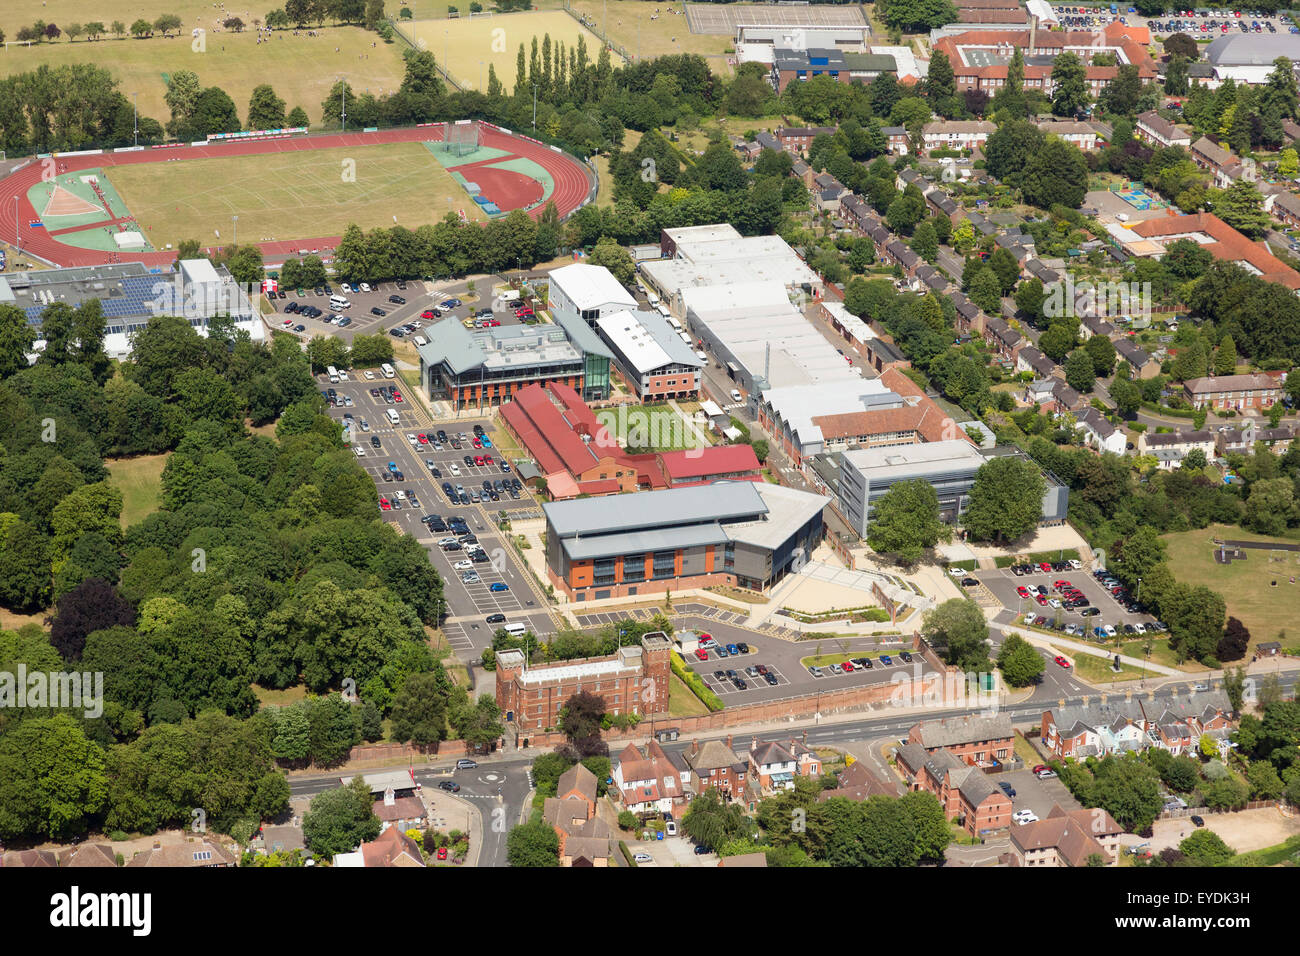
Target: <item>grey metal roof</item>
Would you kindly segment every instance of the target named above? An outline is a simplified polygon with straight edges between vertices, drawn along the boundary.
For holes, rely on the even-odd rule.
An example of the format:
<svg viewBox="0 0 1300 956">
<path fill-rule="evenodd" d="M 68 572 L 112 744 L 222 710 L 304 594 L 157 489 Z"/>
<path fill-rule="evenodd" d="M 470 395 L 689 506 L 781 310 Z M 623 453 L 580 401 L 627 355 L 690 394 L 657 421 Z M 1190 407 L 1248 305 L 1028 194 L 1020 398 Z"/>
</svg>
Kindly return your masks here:
<svg viewBox="0 0 1300 956">
<path fill-rule="evenodd" d="M 565 332 L 571 342 L 584 353 L 598 355 L 612 359 L 612 353 L 596 332 L 582 318 L 555 312 L 552 314 L 555 321 Z"/>
<path fill-rule="evenodd" d="M 723 520 L 738 520 L 763 514 L 768 509 L 752 482 L 717 482 L 708 485 L 674 488 L 622 495 L 544 503 L 542 507 L 552 528 L 562 536 L 628 532 Z"/>
<path fill-rule="evenodd" d="M 721 544 L 728 540 L 720 525 L 713 523 L 622 533 L 600 534 L 589 537 L 564 537 L 560 544 L 571 561 L 694 547 Z M 591 500 L 602 501 L 628 498 L 624 495 L 616 495 Z"/>
<path fill-rule="evenodd" d="M 1249 65 L 1268 66 L 1278 57 L 1286 57 L 1294 63 L 1300 60 L 1300 37 L 1283 32 L 1276 35 L 1242 34 L 1233 33 L 1214 40 L 1204 51 L 1204 59 L 1217 66 Z"/>
</svg>

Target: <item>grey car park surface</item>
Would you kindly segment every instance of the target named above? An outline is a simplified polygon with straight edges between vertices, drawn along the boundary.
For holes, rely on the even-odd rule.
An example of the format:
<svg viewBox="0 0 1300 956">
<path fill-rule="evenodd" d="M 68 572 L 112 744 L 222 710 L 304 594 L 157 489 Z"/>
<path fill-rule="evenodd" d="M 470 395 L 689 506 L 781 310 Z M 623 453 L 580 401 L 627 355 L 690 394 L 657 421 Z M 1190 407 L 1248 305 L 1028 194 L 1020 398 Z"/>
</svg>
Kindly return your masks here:
<svg viewBox="0 0 1300 956">
<path fill-rule="evenodd" d="M 1033 593 L 1038 586 L 1048 589 L 1047 599 L 1059 599 L 1060 595 L 1052 589 L 1057 580 L 1069 580 L 1101 613 L 1084 617 L 1078 609 L 1059 609 L 1060 619 L 1065 624 L 1087 625 L 1087 634 L 1092 635 L 1092 629 L 1103 624 L 1118 626 L 1141 623 L 1145 626 L 1153 622 L 1155 618 L 1149 614 L 1128 612 L 1087 569 L 1041 572 L 1017 576 L 1009 569 L 975 571 L 970 574 L 987 587 L 1003 606 L 1015 612 L 1045 616 L 1050 623 L 1056 620 L 1058 609 L 1040 605 L 1034 597 L 1022 598 L 1017 591 L 1017 587 L 1024 587 Z M 1127 636 L 1133 640 L 1139 636 L 1135 634 Z"/>
<path fill-rule="evenodd" d="M 466 451 L 433 451 L 433 444 L 410 443 L 406 435 L 431 434 L 450 426 L 430 426 L 427 412 L 405 399 L 405 388 L 400 379 L 364 379 L 364 372 L 352 372 L 350 382 L 335 384 L 320 382 L 321 391 L 330 388 L 353 399 L 353 406 L 328 409 L 337 420 L 349 413 L 357 423 L 365 417 L 371 430 L 352 429 L 351 441 L 366 452 L 357 461 L 375 481 L 379 497 L 395 501 L 399 490 L 417 495 L 418 509 L 403 502 L 397 509 L 377 513 L 428 548 L 431 562 L 443 579 L 448 610 L 442 626 L 451 646 L 463 660 L 477 659 L 500 624 L 487 625 L 486 616 L 504 613 L 508 622 L 524 622 L 537 634 L 548 634 L 555 628 L 543 601 L 507 540 L 497 528 L 495 520 L 482 505 L 451 505 L 440 486 L 445 479 L 435 479 L 425 462 L 429 458 L 448 477 L 450 461 L 458 462 L 462 475 L 451 484 L 479 485 L 486 476 L 505 477 L 500 470 L 478 465 L 467 471 L 460 459 Z M 462 517 L 487 556 L 487 561 L 471 562 L 479 581 L 467 584 L 453 565 L 468 558 L 465 550 L 446 552 L 436 542 L 454 534 L 449 531 L 432 531 L 419 519 L 430 514 Z M 536 510 L 538 506 L 524 490 L 519 500 L 488 501 L 486 506 L 513 511 Z M 370 389 L 395 385 L 405 400 L 391 405 L 370 395 Z M 487 419 L 457 421 L 456 429 L 472 436 L 475 423 L 491 434 L 493 426 Z M 391 461 L 402 474 L 404 481 L 385 481 L 383 477 Z M 386 413 L 393 408 L 399 415 L 398 427 L 391 426 Z M 493 583 L 507 585 L 508 591 L 491 591 Z M 381 448 L 373 448 L 371 438 L 378 438 Z"/>
</svg>

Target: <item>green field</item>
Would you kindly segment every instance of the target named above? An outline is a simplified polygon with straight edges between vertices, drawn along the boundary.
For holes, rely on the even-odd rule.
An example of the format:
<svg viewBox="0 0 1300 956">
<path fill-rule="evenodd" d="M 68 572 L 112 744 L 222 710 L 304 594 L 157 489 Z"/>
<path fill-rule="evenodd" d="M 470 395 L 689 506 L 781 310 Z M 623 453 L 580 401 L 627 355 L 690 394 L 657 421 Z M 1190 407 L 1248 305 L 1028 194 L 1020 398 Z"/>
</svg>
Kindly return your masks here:
<svg viewBox="0 0 1300 956">
<path fill-rule="evenodd" d="M 109 482 L 123 493 L 122 527 L 126 528 L 157 510 L 160 502 L 160 478 L 167 461 L 167 454 L 139 456 L 134 458 L 110 460 L 106 463 L 110 474 Z"/>
<path fill-rule="evenodd" d="M 534 35 L 540 44 L 543 37 L 549 34 L 553 44 L 563 42 L 566 49 L 576 49 L 579 36 L 585 37 L 589 61 L 596 61 L 602 42 L 565 12 L 552 10 L 467 19 L 398 21 L 397 28 L 418 47 L 428 50 L 465 89 L 486 89 L 489 65 L 494 68 L 498 78 L 508 92 L 513 90 L 516 77 L 516 57 L 521 43 L 529 50 Z M 619 57 L 611 56 L 614 66 L 623 65 Z"/>
<path fill-rule="evenodd" d="M 1293 553 L 1286 562 L 1272 562 L 1268 551 L 1247 551 L 1248 559 L 1225 565 L 1216 564 L 1210 538 L 1257 541 L 1278 540 L 1222 525 L 1212 525 L 1207 528 L 1164 536 L 1171 568 L 1177 580 L 1192 585 L 1203 584 L 1222 594 L 1226 602 L 1228 614 L 1241 620 L 1251 633 L 1251 646 L 1263 641 L 1277 640 L 1279 631 L 1288 630 L 1293 644 L 1295 635 L 1300 629 L 1300 562 Z M 1289 583 L 1293 575 L 1298 583 Z"/>
<path fill-rule="evenodd" d="M 701 447 L 697 437 L 686 421 L 666 405 L 654 406 L 625 405 L 618 408 L 598 411 L 596 416 L 599 422 L 622 443 L 629 447 L 665 451 L 682 450 Z"/>
<path fill-rule="evenodd" d="M 400 224 L 411 228 L 441 219 L 448 211 L 463 208 L 471 219 L 483 219 L 482 213 L 421 143 L 400 143 L 371 146 L 194 160 L 179 163 L 131 165 L 111 168 L 109 176 L 155 249 L 191 238 L 206 243 L 229 239 L 232 215 L 239 215 L 238 236 L 245 242 L 339 235 L 352 221 L 366 227 Z M 343 181 L 344 162 L 355 159 L 355 181 Z"/>
<path fill-rule="evenodd" d="M 204 52 L 195 52 L 190 34 L 181 37 L 69 42 L 65 40 L 28 47 L 13 45 L 0 51 L 0 75 L 36 70 L 41 65 L 57 66 L 70 63 L 90 63 L 108 68 L 119 81 L 119 90 L 129 98 L 137 92 L 139 113 L 165 123 L 171 115 L 164 101 L 167 74 L 179 70 L 194 70 L 203 86 L 218 86 L 228 93 L 245 121 L 252 89 L 269 82 L 289 110 L 301 105 L 314 125 L 321 122 L 321 104 L 333 84 L 343 76 L 356 93 L 392 93 L 400 84 L 405 69 L 401 55 L 406 46 L 398 40 L 387 45 L 359 27 L 326 27 L 316 37 L 294 36 L 292 31 L 277 31 L 268 42 L 258 44 L 254 32 L 207 34 Z M 110 16 L 92 16 L 82 10 L 111 6 L 100 1 L 78 6 L 58 0 L 42 13 L 38 2 L 30 19 L 43 16 L 47 21 L 62 22 L 75 18 L 111 20 Z M 50 12 L 59 6 L 78 13 L 58 19 Z M 117 16 L 129 25 L 137 13 Z M 180 16 L 182 4 L 165 3 Z M 15 31 L 5 22 L 2 27 L 10 38 Z M 193 13 L 185 19 L 187 32 L 194 21 Z M 10 3 L 6 0 L 3 16 L 8 16 Z M 150 6 L 154 0 L 143 0 L 140 7 Z"/>
</svg>

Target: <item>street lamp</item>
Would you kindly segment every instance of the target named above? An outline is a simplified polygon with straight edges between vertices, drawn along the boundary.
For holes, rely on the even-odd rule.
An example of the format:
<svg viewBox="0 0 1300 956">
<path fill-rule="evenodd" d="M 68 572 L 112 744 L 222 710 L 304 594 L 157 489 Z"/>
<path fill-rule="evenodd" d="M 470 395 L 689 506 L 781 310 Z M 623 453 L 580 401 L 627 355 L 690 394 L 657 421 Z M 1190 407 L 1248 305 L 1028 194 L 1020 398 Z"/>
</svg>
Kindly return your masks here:
<svg viewBox="0 0 1300 956">
<path fill-rule="evenodd" d="M 134 145 L 138 147 L 138 93 L 133 93 L 133 114 L 134 136 Z"/>
<path fill-rule="evenodd" d="M 534 92 L 533 105 L 533 130 L 536 131 L 536 115 L 537 93 L 537 85 L 535 82 L 533 85 Z"/>
<path fill-rule="evenodd" d="M 341 85 L 341 92 L 342 102 L 341 106 L 342 126 L 342 132 L 346 133 L 346 91 L 347 87 L 345 78 L 341 77 L 340 81 Z"/>
</svg>

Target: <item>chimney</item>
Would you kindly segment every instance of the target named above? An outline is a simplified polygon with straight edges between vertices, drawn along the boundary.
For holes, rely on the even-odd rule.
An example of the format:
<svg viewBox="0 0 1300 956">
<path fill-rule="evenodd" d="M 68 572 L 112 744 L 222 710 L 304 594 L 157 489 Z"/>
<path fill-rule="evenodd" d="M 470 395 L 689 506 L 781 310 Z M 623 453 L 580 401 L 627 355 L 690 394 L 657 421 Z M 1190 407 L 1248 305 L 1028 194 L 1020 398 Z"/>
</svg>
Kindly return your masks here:
<svg viewBox="0 0 1300 956">
<path fill-rule="evenodd" d="M 756 736 L 751 736 L 751 752 L 756 751 L 757 749 L 757 740 Z"/>
<path fill-rule="evenodd" d="M 1038 19 L 1036 15 L 1030 15 L 1030 22 L 1028 48 L 1026 52 L 1026 57 L 1034 56 L 1036 43 L 1036 32 L 1038 24 Z"/>
<path fill-rule="evenodd" d="M 732 749 L 733 737 L 730 733 L 727 738 L 726 743 L 728 749 Z"/>
</svg>

